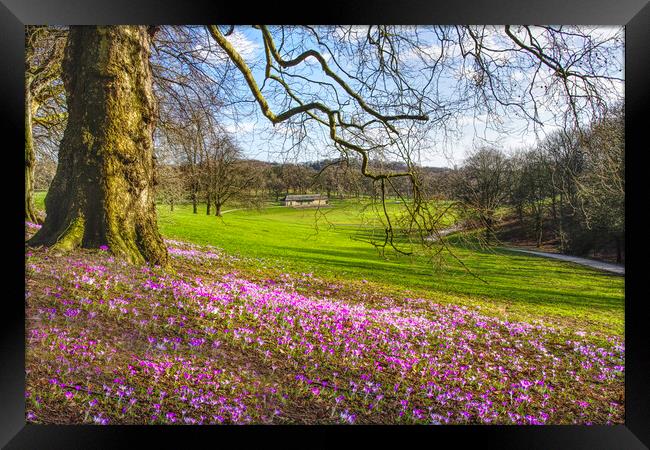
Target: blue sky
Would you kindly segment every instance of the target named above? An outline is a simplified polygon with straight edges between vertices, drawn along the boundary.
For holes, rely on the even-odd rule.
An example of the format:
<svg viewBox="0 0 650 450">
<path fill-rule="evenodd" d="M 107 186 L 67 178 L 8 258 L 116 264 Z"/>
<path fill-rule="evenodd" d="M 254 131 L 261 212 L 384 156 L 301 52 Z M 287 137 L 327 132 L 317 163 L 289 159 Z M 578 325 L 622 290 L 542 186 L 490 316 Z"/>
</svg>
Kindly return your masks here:
<svg viewBox="0 0 650 450">
<path fill-rule="evenodd" d="M 509 151 L 532 145 L 546 134 L 558 128 L 559 124 L 554 122 L 553 117 L 562 112 L 552 101 L 539 111 L 539 117 L 543 125 L 533 127 L 530 122 L 506 111 L 489 117 L 479 110 L 467 109 L 457 115 L 448 128 L 434 131 L 430 134 L 426 145 L 422 146 L 417 153 L 420 164 L 431 166 L 452 166 L 462 161 L 467 151 L 478 145 L 492 144 Z M 269 121 L 261 115 L 254 104 L 237 107 L 237 117 L 225 117 L 222 122 L 225 128 L 233 134 L 248 157 L 270 161 L 306 161 L 338 155 L 328 144 L 328 140 L 322 131 L 316 129 L 310 132 L 315 142 L 297 152 L 287 152 L 289 145 L 284 137 L 279 135 Z M 244 59 L 252 66 L 254 75 L 259 85 L 264 81 L 264 69 L 262 62 L 264 52 L 260 31 L 241 25 L 228 38 Z M 440 81 L 438 87 L 441 97 L 452 98 L 457 87 L 453 74 Z M 623 53 L 615 54 L 606 71 L 622 78 Z M 325 80 L 318 64 L 303 64 L 302 73 L 317 81 Z M 594 27 L 589 30 L 596 37 L 614 35 L 617 29 L 613 27 Z M 432 54 L 440 51 L 438 42 L 432 35 L 424 33 L 424 41 L 431 36 L 430 46 L 425 49 Z M 614 97 L 623 93 L 623 83 L 618 83 L 605 95 Z M 277 103 L 272 95 L 267 95 L 270 105 L 277 114 L 283 107 Z M 498 48 L 500 38 L 495 33 L 490 45 Z M 528 75 L 524 71 L 513 74 L 514 79 L 523 79 Z M 365 37 L 366 28 L 358 28 L 358 37 Z M 263 91 L 266 95 L 273 88 L 268 81 Z M 342 65 L 350 61 L 341 58 Z M 355 39 L 352 34 L 346 38 Z M 496 126 L 500 131 L 491 130 Z"/>
</svg>

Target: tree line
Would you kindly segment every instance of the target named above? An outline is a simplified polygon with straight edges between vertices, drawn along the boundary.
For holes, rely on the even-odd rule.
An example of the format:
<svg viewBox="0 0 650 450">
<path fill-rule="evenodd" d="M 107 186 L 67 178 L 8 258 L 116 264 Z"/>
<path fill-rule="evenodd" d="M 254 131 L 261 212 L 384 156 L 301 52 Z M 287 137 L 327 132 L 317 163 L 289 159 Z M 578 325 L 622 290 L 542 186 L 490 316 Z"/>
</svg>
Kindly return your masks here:
<svg viewBox="0 0 650 450">
<path fill-rule="evenodd" d="M 537 246 L 541 246 L 545 239 L 555 240 L 560 251 L 580 256 L 604 250 L 613 250 L 619 263 L 624 257 L 625 221 L 625 169 L 624 116 L 623 107 L 613 109 L 603 118 L 591 124 L 587 130 L 559 130 L 549 135 L 532 148 L 519 150 L 509 155 L 495 147 L 483 147 L 473 152 L 465 161 L 461 168 L 448 174 L 445 181 L 447 196 L 459 202 L 467 220 L 484 227 L 486 241 L 494 238 L 495 217 L 500 209 L 509 208 L 519 223 L 525 227 L 533 237 Z"/>
<path fill-rule="evenodd" d="M 546 241 L 556 242 L 559 250 L 565 253 L 583 255 L 604 250 L 613 250 L 619 263 L 624 257 L 625 219 L 624 109 L 620 107 L 610 111 L 606 117 L 590 125 L 587 130 L 557 130 L 530 148 L 507 152 L 496 147 L 481 147 L 471 152 L 459 168 L 418 167 L 421 188 L 430 199 L 452 201 L 466 227 L 484 229 L 484 240 L 489 243 L 496 239 L 496 230 L 505 218 L 515 219 L 519 227 L 539 247 Z M 269 201 L 279 202 L 286 194 L 323 193 L 329 198 L 377 198 L 379 191 L 374 181 L 360 174 L 360 160 L 323 159 L 319 161 L 302 163 L 274 163 L 247 159 L 230 137 L 224 132 L 220 138 L 189 151 L 187 146 L 177 145 L 179 165 L 160 165 L 157 185 L 158 201 L 169 205 L 173 211 L 174 204 L 191 202 L 196 214 L 198 202 L 206 206 L 206 213 L 219 216 L 225 202 L 236 202 L 239 207 L 258 207 Z M 406 183 L 395 183 L 391 196 L 409 198 L 413 193 Z M 384 171 L 388 165 L 395 171 L 404 169 L 400 162 L 382 163 Z M 381 165 L 374 160 L 370 166 Z"/>
</svg>

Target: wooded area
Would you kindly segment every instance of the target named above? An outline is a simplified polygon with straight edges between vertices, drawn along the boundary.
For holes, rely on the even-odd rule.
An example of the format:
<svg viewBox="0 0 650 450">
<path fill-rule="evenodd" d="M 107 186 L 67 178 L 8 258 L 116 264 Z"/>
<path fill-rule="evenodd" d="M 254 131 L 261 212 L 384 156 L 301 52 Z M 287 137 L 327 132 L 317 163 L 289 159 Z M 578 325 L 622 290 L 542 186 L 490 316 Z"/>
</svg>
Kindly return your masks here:
<svg viewBox="0 0 650 450">
<path fill-rule="evenodd" d="M 409 205 L 409 220 L 396 226 L 387 214 L 384 245 L 399 250 L 393 239 L 406 228 L 424 237 L 435 234 L 436 222 L 431 200 L 455 200 L 468 225 L 485 227 L 486 243 L 492 240 L 497 209 L 512 206 L 521 225 L 535 232 L 538 247 L 549 232 L 557 238 L 560 251 L 579 255 L 614 245 L 621 262 L 624 233 L 624 110 L 611 87 L 621 79 L 607 67 L 622 43 L 616 34 L 599 39 L 577 28 L 529 27 L 434 27 L 430 29 L 370 26 L 365 33 L 354 27 L 293 28 L 256 26 L 263 43 L 264 84 L 275 82 L 275 90 L 263 95 L 249 63 L 228 40 L 236 28 L 220 31 L 219 27 L 27 27 L 26 31 L 26 219 L 37 223 L 32 198 L 34 187 L 48 190 L 48 219 L 31 244 L 95 247 L 105 245 L 135 261 L 148 260 L 164 263 L 167 259 L 155 226 L 154 198 L 170 206 L 190 200 L 196 213 L 201 202 L 207 214 L 221 215 L 225 203 L 256 208 L 285 194 L 319 192 L 340 197 L 400 198 Z M 471 154 L 456 169 L 423 167 L 414 155 L 434 150 L 426 133 L 458 131 L 457 118 L 469 107 L 495 119 L 503 112 L 514 113 L 536 127 L 542 124 L 540 109 L 547 107 L 545 120 L 561 126 L 533 146 L 514 151 L 490 144 L 467 149 Z M 300 153 L 320 126 L 330 135 L 320 145 L 332 145 L 341 156 L 309 163 L 272 163 L 250 159 L 222 119 L 249 94 L 272 124 L 282 124 L 291 147 Z M 441 83 L 451 70 L 460 70 L 454 94 L 442 102 L 440 89 L 415 90 L 421 84 Z M 288 32 L 314 40 L 325 52 L 310 49 L 288 38 Z M 290 71 L 314 60 L 323 77 Z M 288 105 L 283 113 L 273 113 L 265 95 Z M 341 65 L 350 59 L 360 63 L 356 73 L 347 72 Z M 352 111 L 340 96 L 348 95 L 357 109 Z M 364 59 L 367 52 L 376 53 L 377 60 Z M 281 52 L 276 46 L 277 38 L 285 39 Z M 322 100 L 308 101 L 310 95 L 322 95 Z M 557 102 L 558 108 L 548 108 L 548 101 Z M 299 53 L 292 59 L 281 53 Z"/>
</svg>

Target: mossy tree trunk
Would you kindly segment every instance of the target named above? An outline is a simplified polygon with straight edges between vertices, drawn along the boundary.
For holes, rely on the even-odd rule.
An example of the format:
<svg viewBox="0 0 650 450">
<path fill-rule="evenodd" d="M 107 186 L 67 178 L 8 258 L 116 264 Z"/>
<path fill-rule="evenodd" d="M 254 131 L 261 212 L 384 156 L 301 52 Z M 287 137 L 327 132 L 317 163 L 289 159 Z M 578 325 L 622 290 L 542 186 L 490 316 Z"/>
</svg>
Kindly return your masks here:
<svg viewBox="0 0 650 450">
<path fill-rule="evenodd" d="M 26 79 L 25 98 L 25 187 L 25 220 L 35 223 L 39 223 L 39 219 L 35 211 L 33 202 L 34 186 L 34 179 L 35 157 L 32 132 L 32 104 L 31 95 L 28 87 L 31 80 Z"/>
<path fill-rule="evenodd" d="M 114 254 L 123 256 L 133 263 L 147 262 L 164 265 L 168 260 L 166 248 L 158 230 L 153 195 L 154 162 L 153 157 L 153 133 L 155 109 L 149 60 L 151 37 L 146 26 L 71 26 L 63 64 L 63 76 L 68 102 L 68 123 L 60 146 L 58 167 L 45 201 L 47 215 L 43 226 L 30 241 L 29 245 L 47 245 L 65 250 L 76 247 L 95 248 L 106 244 Z"/>
</svg>

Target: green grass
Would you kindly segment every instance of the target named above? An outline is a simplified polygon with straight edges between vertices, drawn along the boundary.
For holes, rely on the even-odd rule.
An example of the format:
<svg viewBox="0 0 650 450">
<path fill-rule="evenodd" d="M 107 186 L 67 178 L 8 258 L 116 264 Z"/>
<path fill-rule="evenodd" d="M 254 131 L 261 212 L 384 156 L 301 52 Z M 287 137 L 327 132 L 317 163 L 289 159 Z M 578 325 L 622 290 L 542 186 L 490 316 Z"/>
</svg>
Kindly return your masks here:
<svg viewBox="0 0 650 450">
<path fill-rule="evenodd" d="M 40 191 L 38 191 L 34 193 L 34 195 L 33 199 L 35 208 L 40 210 L 44 210 L 45 208 L 44 203 L 46 192 Z"/>
<path fill-rule="evenodd" d="M 373 246 L 357 239 L 369 232 L 359 226 L 358 207 L 352 203 L 339 203 L 326 210 L 300 210 L 285 208 L 271 208 L 258 211 L 235 211 L 224 215 L 221 219 L 200 214 L 194 215 L 189 207 L 181 206 L 172 213 L 165 207 L 159 207 L 159 225 L 162 233 L 167 237 L 220 247 L 228 252 L 244 256 L 264 259 L 258 264 L 288 271 L 311 272 L 325 278 L 372 281 L 402 291 L 409 289 L 415 294 L 443 294 L 468 297 L 471 302 L 542 316 L 546 314 L 583 320 L 583 325 L 621 334 L 623 327 L 624 279 L 577 265 L 500 250 L 469 249 L 457 245 L 452 249 L 470 271 L 485 281 L 477 279 L 448 255 L 444 268 L 438 270 L 424 257 L 411 257 L 388 254 L 383 258 Z"/>
<path fill-rule="evenodd" d="M 189 205 L 177 205 L 173 213 L 164 204 L 158 207 L 159 226 L 162 234 L 168 238 L 217 246 L 232 254 L 255 259 L 244 264 L 254 264 L 257 269 L 281 270 L 287 272 L 309 272 L 326 279 L 353 281 L 367 280 L 390 293 L 405 296 L 425 296 L 436 301 L 478 305 L 487 310 L 525 319 L 560 320 L 586 330 L 619 335 L 623 334 L 624 278 L 569 263 L 497 249 L 478 249 L 455 245 L 452 249 L 471 274 L 448 254 L 442 269 L 438 269 L 423 256 L 403 256 L 388 252 L 384 257 L 371 245 L 363 240 L 373 233 L 379 238 L 381 233 L 371 211 L 362 212 L 358 202 L 334 202 L 333 207 L 317 210 L 276 207 L 259 210 L 243 210 L 227 213 L 221 218 L 206 215 L 203 207 L 194 215 Z M 36 196 L 37 207 L 42 207 L 42 193 Z M 401 206 L 392 203 L 391 212 L 396 214 Z"/>
</svg>

